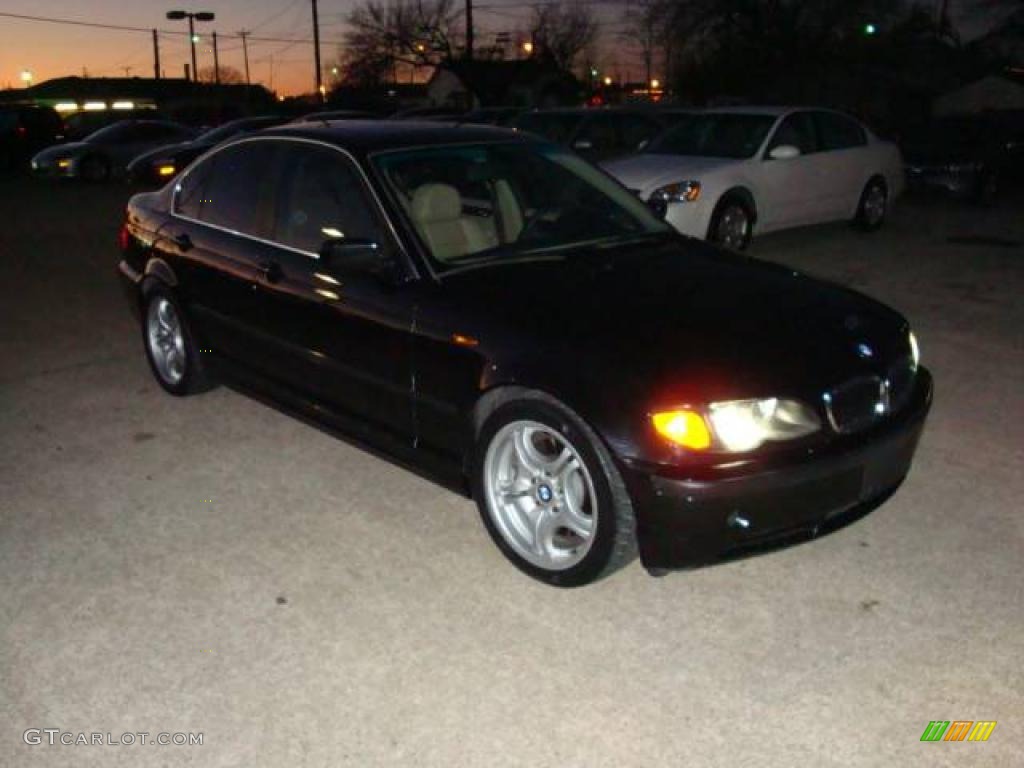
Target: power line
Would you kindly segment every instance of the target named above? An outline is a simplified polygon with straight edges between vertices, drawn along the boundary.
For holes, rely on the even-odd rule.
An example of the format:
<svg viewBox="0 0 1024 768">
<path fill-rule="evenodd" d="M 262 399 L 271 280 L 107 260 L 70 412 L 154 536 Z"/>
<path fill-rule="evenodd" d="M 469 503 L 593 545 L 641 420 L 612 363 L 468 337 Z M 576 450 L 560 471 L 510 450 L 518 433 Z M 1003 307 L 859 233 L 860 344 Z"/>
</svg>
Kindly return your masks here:
<svg viewBox="0 0 1024 768">
<path fill-rule="evenodd" d="M 8 18 L 29 21 L 59 24 L 119 31 L 151 33 L 152 27 L 139 27 L 61 18 L 36 16 L 0 12 L 0 18 Z M 264 42 L 302 44 L 313 44 L 313 38 L 285 38 L 249 35 L 247 39 L 251 42 Z M 188 36 L 187 32 L 175 30 L 158 29 L 158 33 L 163 35 Z M 345 41 L 339 40 L 321 40 L 322 44 L 343 45 Z M 222 38 L 240 39 L 239 35 L 221 34 Z"/>
</svg>

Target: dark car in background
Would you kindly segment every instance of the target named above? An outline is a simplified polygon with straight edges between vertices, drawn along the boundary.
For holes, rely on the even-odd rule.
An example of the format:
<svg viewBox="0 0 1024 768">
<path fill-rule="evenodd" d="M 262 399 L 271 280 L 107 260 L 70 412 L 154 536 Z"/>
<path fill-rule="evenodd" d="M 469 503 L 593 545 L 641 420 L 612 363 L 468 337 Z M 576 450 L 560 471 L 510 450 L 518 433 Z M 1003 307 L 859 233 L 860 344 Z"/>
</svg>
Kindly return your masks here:
<svg viewBox="0 0 1024 768">
<path fill-rule="evenodd" d="M 570 147 L 583 157 L 594 162 L 601 162 L 636 152 L 671 125 L 673 119 L 671 113 L 648 109 L 611 108 L 567 108 L 535 111 L 524 113 L 510 121 L 510 126 Z"/>
<path fill-rule="evenodd" d="M 637 551 L 648 570 L 700 565 L 819 535 L 865 515 L 894 492 L 908 472 L 931 400 L 932 384 L 906 320 L 894 310 L 851 290 L 772 264 L 750 260 L 677 235 L 624 187 L 565 147 L 493 127 L 379 122 L 289 125 L 219 145 L 184 172 L 175 184 L 131 198 L 120 235 L 123 285 L 140 322 L 144 350 L 158 384 L 175 396 L 203 391 L 218 374 L 433 475 L 475 498 L 484 524 L 503 555 L 530 576 L 559 587 L 585 584 L 628 563 Z"/>
<path fill-rule="evenodd" d="M 114 109 L 94 110 L 85 110 L 72 113 L 65 116 L 65 141 L 80 141 L 99 130 L 120 121 L 127 120 L 165 120 L 165 116 L 155 109 L 149 108 L 136 108 L 128 110 Z"/>
<path fill-rule="evenodd" d="M 127 166 L 127 175 L 131 182 L 141 184 L 158 184 L 166 181 L 202 154 L 223 141 L 244 134 L 285 123 L 289 118 L 271 115 L 243 118 L 229 122 L 205 132 L 189 140 L 174 144 L 163 145 L 149 150 L 135 157 Z"/>
<path fill-rule="evenodd" d="M 89 181 L 99 181 L 124 176 L 128 162 L 141 153 L 157 147 L 191 138 L 195 135 L 195 130 L 177 123 L 153 120 L 122 120 L 97 131 L 81 141 L 61 144 L 42 151 L 31 160 L 31 168 L 36 175 L 63 178 L 79 178 Z"/>
<path fill-rule="evenodd" d="M 1024 110 L 996 111 L 941 117 L 913 132 L 902 144 L 908 187 L 937 189 L 961 199 L 987 203 L 994 202 L 1003 188 L 1020 185 L 1024 177 Z"/>
<path fill-rule="evenodd" d="M 481 107 L 462 114 L 457 118 L 458 122 L 483 125 L 509 126 L 515 118 L 524 112 L 524 108 L 514 107 Z"/>
<path fill-rule="evenodd" d="M 311 113 L 295 118 L 292 122 L 298 123 L 311 122 L 325 122 L 341 120 L 366 120 L 377 119 L 378 116 L 370 112 L 359 110 L 330 110 Z"/>
<path fill-rule="evenodd" d="M 50 107 L 30 105 L 0 105 L 0 171 L 13 170 L 28 166 L 29 159 L 39 151 L 62 140 L 64 136 L 64 124 L 57 112 Z"/>
</svg>

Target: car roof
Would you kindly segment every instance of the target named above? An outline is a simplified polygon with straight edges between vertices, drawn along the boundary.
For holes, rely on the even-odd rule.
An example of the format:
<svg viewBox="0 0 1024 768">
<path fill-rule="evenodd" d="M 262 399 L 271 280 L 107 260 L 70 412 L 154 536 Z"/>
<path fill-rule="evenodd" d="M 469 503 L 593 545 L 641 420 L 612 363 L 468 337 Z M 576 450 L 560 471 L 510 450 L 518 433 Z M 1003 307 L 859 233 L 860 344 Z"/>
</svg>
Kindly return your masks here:
<svg viewBox="0 0 1024 768">
<path fill-rule="evenodd" d="M 261 131 L 259 135 L 304 138 L 326 142 L 363 154 L 384 150 L 425 146 L 438 146 L 477 142 L 513 141 L 528 142 L 537 140 L 510 129 L 482 125 L 454 122 L 355 120 L 347 120 L 325 123 L 293 123 Z"/>
</svg>

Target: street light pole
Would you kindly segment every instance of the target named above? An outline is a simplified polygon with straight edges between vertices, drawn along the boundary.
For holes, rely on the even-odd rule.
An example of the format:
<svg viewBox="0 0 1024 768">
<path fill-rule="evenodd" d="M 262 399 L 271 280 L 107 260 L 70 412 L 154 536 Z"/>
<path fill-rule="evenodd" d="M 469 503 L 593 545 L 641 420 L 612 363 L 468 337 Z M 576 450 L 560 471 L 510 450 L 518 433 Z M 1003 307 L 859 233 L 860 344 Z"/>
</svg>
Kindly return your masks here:
<svg viewBox="0 0 1024 768">
<path fill-rule="evenodd" d="M 188 12 L 180 10 L 166 12 L 166 18 L 170 20 L 178 20 L 187 19 L 189 28 L 189 37 L 191 49 L 191 78 L 193 82 L 198 81 L 198 76 L 195 44 L 198 39 L 195 33 L 194 26 L 194 21 L 208 22 L 215 20 L 215 14 L 211 12 Z"/>
</svg>

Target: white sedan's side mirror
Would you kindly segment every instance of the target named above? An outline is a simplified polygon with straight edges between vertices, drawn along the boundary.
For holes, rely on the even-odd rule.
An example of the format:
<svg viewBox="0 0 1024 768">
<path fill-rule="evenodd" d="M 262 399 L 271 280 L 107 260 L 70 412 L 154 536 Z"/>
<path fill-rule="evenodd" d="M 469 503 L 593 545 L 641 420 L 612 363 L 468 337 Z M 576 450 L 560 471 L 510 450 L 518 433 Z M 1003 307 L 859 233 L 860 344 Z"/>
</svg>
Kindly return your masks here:
<svg viewBox="0 0 1024 768">
<path fill-rule="evenodd" d="M 800 149 L 792 145 L 780 145 L 773 148 L 769 153 L 769 158 L 776 160 L 787 160 L 795 158 L 801 155 Z"/>
</svg>

